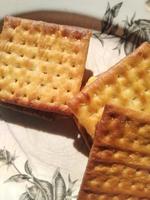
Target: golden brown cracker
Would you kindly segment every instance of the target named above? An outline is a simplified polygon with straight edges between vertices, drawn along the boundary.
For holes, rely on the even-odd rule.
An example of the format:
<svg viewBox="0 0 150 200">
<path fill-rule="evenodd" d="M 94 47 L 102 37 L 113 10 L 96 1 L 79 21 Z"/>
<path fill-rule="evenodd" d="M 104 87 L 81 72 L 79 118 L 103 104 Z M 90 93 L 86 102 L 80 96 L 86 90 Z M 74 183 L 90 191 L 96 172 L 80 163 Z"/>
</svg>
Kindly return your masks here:
<svg viewBox="0 0 150 200">
<path fill-rule="evenodd" d="M 63 25 L 52 24 L 43 22 L 11 17 L 5 17 L 4 24 L 0 39 L 0 101 L 19 105 L 45 111 L 59 112 L 65 114 L 71 114 L 69 107 L 66 105 L 69 99 L 79 92 L 81 86 L 85 65 L 90 37 L 91 33 L 87 30 Z"/>
<path fill-rule="evenodd" d="M 93 80 L 96 78 L 91 78 L 90 82 L 85 87 L 78 95 L 69 101 L 69 106 L 81 125 L 82 125 L 91 136 L 92 138 L 94 137 L 95 129 L 97 123 L 102 114 L 105 104 L 111 103 L 114 104 L 137 110 L 138 111 L 143 111 L 150 114 L 150 81 L 150 43 L 145 42 L 137 49 L 130 55 L 126 57 L 110 69 L 104 73 L 98 76 L 96 80 Z"/>
<path fill-rule="evenodd" d="M 150 115 L 140 115 L 140 113 L 132 110 L 126 109 L 112 105 L 107 105 L 104 110 L 101 120 L 97 127 L 93 146 L 90 155 L 86 171 L 83 180 L 79 194 L 78 200 L 105 200 L 114 199 L 121 200 L 125 199 L 128 200 L 132 199 L 139 200 L 150 199 L 150 155 Z M 143 144 L 146 147 L 143 151 Z"/>
</svg>

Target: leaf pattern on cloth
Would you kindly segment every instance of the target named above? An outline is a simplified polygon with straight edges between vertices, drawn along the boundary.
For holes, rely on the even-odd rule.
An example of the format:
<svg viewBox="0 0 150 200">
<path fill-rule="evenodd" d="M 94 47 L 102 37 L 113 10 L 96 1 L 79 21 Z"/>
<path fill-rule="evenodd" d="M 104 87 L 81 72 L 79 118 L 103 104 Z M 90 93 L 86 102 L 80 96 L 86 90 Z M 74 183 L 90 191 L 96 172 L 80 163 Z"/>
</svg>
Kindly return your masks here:
<svg viewBox="0 0 150 200">
<path fill-rule="evenodd" d="M 27 192 L 26 192 L 22 194 L 19 199 L 20 200 L 34 200 L 32 199 L 31 199 Z"/>
<path fill-rule="evenodd" d="M 28 159 L 25 163 L 25 167 L 24 165 L 25 171 L 26 173 L 32 176 L 32 169 L 30 165 L 29 166 L 29 162 Z"/>
<path fill-rule="evenodd" d="M 108 3 L 105 14 L 104 15 L 102 22 L 101 33 L 105 33 L 109 31 L 109 29 L 113 26 L 114 18 L 117 17 L 118 14 L 123 3 L 124 2 L 121 2 L 117 4 L 111 8 L 109 3 Z"/>
<path fill-rule="evenodd" d="M 5 183 L 10 182 L 16 182 L 20 183 L 26 181 L 30 179 L 30 177 L 29 177 L 25 174 L 17 174 L 15 175 L 14 175 L 9 178 L 5 181 Z"/>
<path fill-rule="evenodd" d="M 0 149 L 0 161 L 6 162 L 4 163 L 8 165 L 11 164 L 15 159 L 15 155 L 11 155 L 9 151 L 8 151 L 4 148 L 5 149 Z"/>
<path fill-rule="evenodd" d="M 127 56 L 129 54 L 142 43 L 146 41 L 150 41 L 150 20 L 146 19 L 136 19 L 136 13 L 134 13 L 130 20 L 127 16 L 126 20 L 123 20 L 124 24 L 124 27 L 122 28 L 122 32 L 120 36 L 120 38 L 117 44 L 113 49 L 116 50 L 118 50 L 119 55 L 123 46 L 124 51 Z M 108 4 L 106 10 L 102 19 L 101 30 L 97 32 L 94 32 L 93 37 L 97 38 L 104 47 L 104 39 L 110 39 L 110 35 L 118 35 L 116 34 L 119 28 L 119 24 L 115 24 L 115 19 L 119 14 L 119 12 L 123 4 L 123 2 L 119 2 L 121 3 L 118 3 L 112 7 L 111 7 L 109 3 Z M 108 35 L 104 35 L 105 32 Z"/>
<path fill-rule="evenodd" d="M 0 149 L 0 161 L 5 163 L 5 164 L 14 168 L 17 172 L 18 173 L 8 178 L 4 183 L 7 184 L 10 182 L 21 183 L 26 182 L 26 191 L 20 195 L 20 196 L 19 200 L 72 200 L 77 196 L 72 194 L 74 194 L 74 190 L 75 184 L 77 180 L 72 181 L 69 174 L 68 178 L 68 187 L 67 189 L 65 181 L 58 167 L 58 170 L 57 168 L 52 178 L 52 183 L 48 181 L 40 179 L 34 176 L 34 174 L 31 166 L 30 165 L 29 161 L 27 160 L 24 165 L 24 169 L 25 173 L 23 173 L 19 170 L 15 164 L 15 161 L 16 157 L 11 155 L 11 154 L 8 150 L 4 149 Z"/>
<path fill-rule="evenodd" d="M 135 14 L 134 14 L 130 21 L 128 18 L 127 18 L 125 22 L 125 25 L 122 37 L 124 41 L 123 46 L 124 44 L 124 50 L 127 56 L 130 53 L 142 43 L 145 41 L 150 41 L 150 20 L 143 19 L 139 19 L 137 21 L 135 18 Z"/>
<path fill-rule="evenodd" d="M 52 179 L 54 190 L 55 200 L 64 200 L 66 195 L 66 187 L 65 182 L 62 176 L 59 171 L 59 170 L 58 168 L 54 174 L 53 179 L 53 181 Z"/>
</svg>

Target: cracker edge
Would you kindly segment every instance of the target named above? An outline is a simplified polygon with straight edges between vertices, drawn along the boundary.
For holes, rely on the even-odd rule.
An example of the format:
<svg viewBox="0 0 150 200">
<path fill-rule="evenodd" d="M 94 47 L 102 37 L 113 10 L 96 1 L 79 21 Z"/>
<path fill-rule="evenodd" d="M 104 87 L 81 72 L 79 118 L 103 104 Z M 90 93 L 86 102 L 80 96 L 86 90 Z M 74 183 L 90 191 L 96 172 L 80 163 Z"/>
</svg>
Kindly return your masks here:
<svg viewBox="0 0 150 200">
<path fill-rule="evenodd" d="M 54 23 L 49 23 L 47 22 L 34 20 L 11 16 L 5 16 L 4 19 L 4 23 L 2 31 L 2 33 L 4 29 L 10 27 L 11 25 L 14 29 L 15 28 L 22 22 L 30 24 L 32 26 L 33 30 L 36 30 L 42 32 L 46 34 L 53 33 L 59 30 L 60 30 L 61 33 L 64 33 L 63 37 L 67 36 L 68 38 L 81 39 L 83 38 L 89 40 L 92 34 L 92 33 L 90 30 L 80 27 L 71 26 L 67 25 L 62 25 Z"/>
</svg>

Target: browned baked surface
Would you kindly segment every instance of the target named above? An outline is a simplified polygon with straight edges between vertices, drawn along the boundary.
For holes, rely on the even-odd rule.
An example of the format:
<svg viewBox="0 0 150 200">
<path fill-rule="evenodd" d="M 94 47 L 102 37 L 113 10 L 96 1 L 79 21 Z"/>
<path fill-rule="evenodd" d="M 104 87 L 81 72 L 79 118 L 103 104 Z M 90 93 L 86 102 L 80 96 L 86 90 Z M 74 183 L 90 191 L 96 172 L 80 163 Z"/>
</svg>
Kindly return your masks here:
<svg viewBox="0 0 150 200">
<path fill-rule="evenodd" d="M 105 104 L 111 103 L 133 109 L 137 111 L 143 111 L 147 113 L 150 113 L 150 68 L 150 43 L 145 42 L 137 49 L 130 55 L 126 57 L 106 72 L 100 75 L 96 78 L 91 78 L 90 82 L 85 87 L 75 98 L 71 99 L 68 104 L 81 125 L 82 125 L 91 136 L 93 138 L 95 133 L 95 129 L 96 125 L 102 114 Z"/>
<path fill-rule="evenodd" d="M 84 29 L 79 28 L 47 23 L 39 21 L 35 21 L 12 17 L 5 17 L 3 29 L 0 38 L 0 101 L 15 104 L 40 110 L 58 112 L 66 114 L 71 114 L 70 110 L 67 105 L 69 99 L 79 92 L 81 86 L 85 65 L 90 37 L 91 33 Z"/>
<path fill-rule="evenodd" d="M 89 160 L 80 191 L 79 195 L 78 200 L 125 200 L 123 199 L 130 200 L 146 200 L 150 199 L 150 115 L 142 115 L 138 112 L 111 105 L 107 105 L 104 110 L 104 112 L 101 121 L 98 125 L 96 130 L 96 134 L 94 139 L 94 143 L 90 155 Z"/>
</svg>

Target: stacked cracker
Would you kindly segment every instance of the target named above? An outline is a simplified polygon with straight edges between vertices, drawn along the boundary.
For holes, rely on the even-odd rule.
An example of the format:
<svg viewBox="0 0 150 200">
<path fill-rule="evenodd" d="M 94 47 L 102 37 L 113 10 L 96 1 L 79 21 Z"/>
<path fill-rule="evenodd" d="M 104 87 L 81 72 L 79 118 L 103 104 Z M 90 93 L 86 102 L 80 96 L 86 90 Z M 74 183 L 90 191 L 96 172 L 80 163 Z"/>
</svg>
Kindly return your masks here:
<svg viewBox="0 0 150 200">
<path fill-rule="evenodd" d="M 118 107 L 117 106 L 107 105 L 104 110 L 101 121 L 98 125 L 96 131 L 94 142 L 90 155 L 89 160 L 85 174 L 83 180 L 79 195 L 78 200 L 149 200 L 150 198 L 150 117 L 135 111 Z"/>
<path fill-rule="evenodd" d="M 143 44 L 130 55 L 125 58 L 106 72 L 96 77 L 90 79 L 84 89 L 74 98 L 69 103 L 70 107 L 77 119 L 79 124 L 84 127 L 92 139 L 94 139 L 87 167 L 79 194 L 78 200 L 146 200 L 150 199 L 150 118 L 150 58 L 150 44 L 146 42 Z"/>
<path fill-rule="evenodd" d="M 137 111 L 143 111 L 150 114 L 150 81 L 150 45 L 147 41 L 136 50 L 130 55 L 126 57 L 106 72 L 98 76 L 96 80 L 92 78 L 84 89 L 74 98 L 69 102 L 69 106 L 76 117 L 78 121 L 86 130 L 89 135 L 94 138 L 95 131 L 96 125 L 102 115 L 105 104 L 109 103 L 133 109 Z"/>
<path fill-rule="evenodd" d="M 72 27 L 29 20 L 12 17 L 5 17 L 3 29 L 0 38 L 0 101 L 3 102 L 22 106 L 44 111 L 49 112 L 58 112 L 69 116 L 71 113 L 70 109 L 67 104 L 68 100 L 78 93 L 80 89 L 84 72 L 89 42 L 91 34 L 89 31 L 83 29 Z"/>
</svg>

